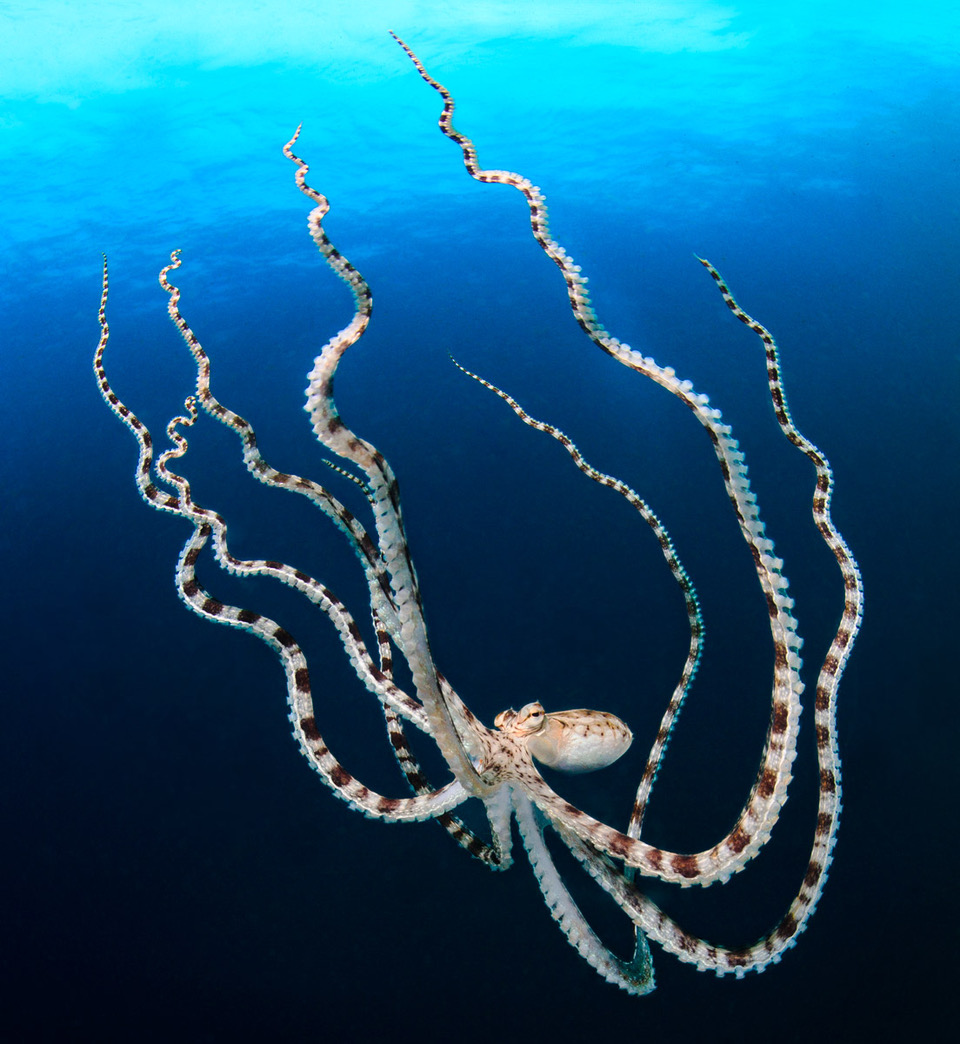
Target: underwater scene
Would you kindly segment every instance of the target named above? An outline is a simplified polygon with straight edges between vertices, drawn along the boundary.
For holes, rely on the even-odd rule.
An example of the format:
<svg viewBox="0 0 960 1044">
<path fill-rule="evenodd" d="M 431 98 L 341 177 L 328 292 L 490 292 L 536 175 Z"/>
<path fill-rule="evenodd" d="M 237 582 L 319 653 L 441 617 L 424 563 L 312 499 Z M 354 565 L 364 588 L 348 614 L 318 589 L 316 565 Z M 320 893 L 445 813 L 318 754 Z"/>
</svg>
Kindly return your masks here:
<svg viewBox="0 0 960 1044">
<path fill-rule="evenodd" d="M 960 390 L 960 14 L 948 3 L 635 1 L 505 2 L 50 3 L 4 7 L 0 187 L 4 624 L 1 1040 L 571 1040 L 675 1034 L 714 1040 L 916 1040 L 943 1020 L 958 964 L 951 929 L 957 712 L 949 664 L 957 580 L 957 397 Z"/>
</svg>

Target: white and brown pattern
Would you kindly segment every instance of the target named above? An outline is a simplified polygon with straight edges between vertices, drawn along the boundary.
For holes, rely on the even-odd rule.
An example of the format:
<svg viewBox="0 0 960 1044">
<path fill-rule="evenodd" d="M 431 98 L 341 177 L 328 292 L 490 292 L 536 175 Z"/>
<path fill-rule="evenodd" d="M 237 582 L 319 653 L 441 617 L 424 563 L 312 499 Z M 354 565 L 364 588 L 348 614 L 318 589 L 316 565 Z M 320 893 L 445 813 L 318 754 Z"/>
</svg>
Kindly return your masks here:
<svg viewBox="0 0 960 1044">
<path fill-rule="evenodd" d="M 574 442 L 562 431 L 555 426 L 530 416 L 514 398 L 490 382 L 462 366 L 457 360 L 450 357 L 459 370 L 499 396 L 527 426 L 549 435 L 561 444 L 580 471 L 593 481 L 618 493 L 636 510 L 654 533 L 665 560 L 684 597 L 690 632 L 689 650 L 679 680 L 669 701 L 648 757 L 634 803 L 628 834 L 638 838 L 649 798 L 664 753 L 684 700 L 700 663 L 704 633 L 703 622 L 695 588 L 680 560 L 665 526 L 644 500 L 628 485 L 621 480 L 599 471 L 587 462 Z"/>
<path fill-rule="evenodd" d="M 761 941 L 742 949 L 725 949 L 688 934 L 644 895 L 636 873 L 685 886 L 726 880 L 756 855 L 769 838 L 790 784 L 801 706 L 800 643 L 781 563 L 764 531 L 741 452 L 719 411 L 676 374 L 610 336 L 597 321 L 579 267 L 549 235 L 545 200 L 539 189 L 517 173 L 482 169 L 472 142 L 452 127 L 453 98 L 396 36 L 423 79 L 444 98 L 440 129 L 461 148 L 467 170 L 477 181 L 510 185 L 526 196 L 534 237 L 564 275 L 573 316 L 590 339 L 618 362 L 656 382 L 684 402 L 707 432 L 768 607 L 774 666 L 769 727 L 758 774 L 732 831 L 697 853 L 671 852 L 640 839 L 643 815 L 664 750 L 699 663 L 703 629 L 696 593 L 660 520 L 634 490 L 586 462 L 573 442 L 556 427 L 530 417 L 508 394 L 465 370 L 507 402 L 524 423 L 560 441 L 582 473 L 626 498 L 650 527 L 685 600 L 690 630 L 688 653 L 649 756 L 625 831 L 600 822 L 565 800 L 543 780 L 536 757 L 563 771 L 589 771 L 614 761 L 631 742 L 630 729 L 612 715 L 590 710 L 548 712 L 537 702 L 502 712 L 491 729 L 474 717 L 433 661 L 417 578 L 407 545 L 396 478 L 382 453 L 347 428 L 333 402 L 333 381 L 341 357 L 364 333 L 372 314 L 372 293 L 362 276 L 330 241 L 322 225 L 330 203 L 306 182 L 307 166 L 292 150 L 300 128 L 283 151 L 297 166 L 296 185 L 314 204 L 307 221 L 310 235 L 329 266 L 352 289 L 354 317 L 319 353 L 309 377 L 307 407 L 318 440 L 342 462 L 330 465 L 360 485 L 370 503 L 372 524 L 366 527 L 319 483 L 273 469 L 260 455 L 252 425 L 219 402 L 211 392 L 209 359 L 179 310 L 179 290 L 168 277 L 181 264 L 177 251 L 160 274 L 170 313 L 197 364 L 197 393 L 186 400 L 186 413 L 167 426 L 172 447 L 154 461 L 151 433 L 112 391 L 102 365 L 110 331 L 106 321 L 107 271 L 105 263 L 95 370 L 103 398 L 138 440 L 137 488 L 149 505 L 187 520 L 193 528 L 177 563 L 177 590 L 189 608 L 206 619 L 251 631 L 272 648 L 283 663 L 294 734 L 311 764 L 335 793 L 365 815 L 396 822 L 436 818 L 463 848 L 496 870 L 511 863 L 511 824 L 514 817 L 550 911 L 573 946 L 603 977 L 631 993 L 644 994 L 654 988 L 648 938 L 703 970 L 741 975 L 777 961 L 803 928 L 821 893 L 833 847 L 841 802 L 835 726 L 837 688 L 860 624 L 862 592 L 857 565 L 829 516 L 832 477 L 827 459 L 794 427 L 786 405 L 775 345 L 768 332 L 740 309 L 714 269 L 707 264 L 731 310 L 760 336 L 766 350 L 770 392 L 779 425 L 790 442 L 813 461 L 817 474 L 813 511 L 817 528 L 840 564 L 845 586 L 845 611 L 818 680 L 815 715 L 820 776 L 820 805 L 813 847 L 802 885 L 783 919 Z M 239 435 L 247 467 L 259 481 L 306 495 L 343 533 L 364 569 L 380 662 L 375 663 L 348 608 L 321 582 L 285 562 L 237 559 L 229 550 L 226 522 L 218 513 L 194 503 L 188 481 L 170 468 L 188 449 L 182 430 L 194 424 L 199 406 Z M 199 585 L 194 566 L 208 542 L 221 568 L 240 576 L 268 576 L 301 592 L 330 619 L 359 679 L 383 706 L 391 748 L 414 797 L 386 797 L 366 788 L 327 748 L 319 729 L 306 657 L 293 637 L 278 623 L 252 611 L 225 604 Z M 587 923 L 560 877 L 543 838 L 549 827 L 633 921 L 636 942 L 632 959 L 622 960 L 608 950 Z M 439 789 L 430 786 L 406 738 L 404 719 L 435 741 L 454 778 Z M 454 807 L 472 798 L 481 799 L 491 829 L 487 841 L 451 815 Z M 415 692 L 407 695 L 392 680 L 397 654 L 410 672 Z"/>
</svg>

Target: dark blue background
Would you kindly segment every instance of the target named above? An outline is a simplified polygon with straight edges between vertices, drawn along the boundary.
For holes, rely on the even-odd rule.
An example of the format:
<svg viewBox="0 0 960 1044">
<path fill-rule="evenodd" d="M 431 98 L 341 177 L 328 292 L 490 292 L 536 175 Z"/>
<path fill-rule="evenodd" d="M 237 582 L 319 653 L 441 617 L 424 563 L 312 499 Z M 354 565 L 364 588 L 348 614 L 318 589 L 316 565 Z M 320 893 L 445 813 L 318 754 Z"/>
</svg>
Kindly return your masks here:
<svg viewBox="0 0 960 1044">
<path fill-rule="evenodd" d="M 524 857 L 504 876 L 475 864 L 433 824 L 393 828 L 363 820 L 331 796 L 298 755 L 285 716 L 283 674 L 269 650 L 250 636 L 205 624 L 180 606 L 171 579 L 186 525 L 148 510 L 134 492 L 135 443 L 99 400 L 92 375 L 101 248 L 112 258 L 108 370 L 117 392 L 160 437 L 193 385 L 189 357 L 166 318 L 155 276 L 171 248 L 183 247 L 183 312 L 214 359 L 214 393 L 256 425 L 265 457 L 278 468 L 319 477 L 362 512 L 358 491 L 325 469 L 300 406 L 311 357 L 350 317 L 349 295 L 315 256 L 282 144 L 300 119 L 311 181 L 331 197 L 328 232 L 374 288 L 375 320 L 337 375 L 337 403 L 348 424 L 386 453 L 397 473 L 438 664 L 481 718 L 538 698 L 551 709 L 587 705 L 620 713 L 638 740 L 613 770 L 556 785 L 590 810 L 621 823 L 687 644 L 682 604 L 650 533 L 618 498 L 581 478 L 555 443 L 521 426 L 503 404 L 451 367 L 448 351 L 570 434 L 595 466 L 627 479 L 663 518 L 701 595 L 707 629 L 706 657 L 662 770 L 645 834 L 663 846 L 696 851 L 728 830 L 753 779 L 766 725 L 771 657 L 762 603 L 705 434 L 678 402 L 593 349 L 570 318 L 560 276 L 531 239 L 520 194 L 472 182 L 435 126 L 439 102 L 378 27 L 349 71 L 339 37 L 317 62 L 217 62 L 167 54 L 128 88 L 78 79 L 72 101 L 21 91 L 5 125 L 7 237 L 3 347 L 4 474 L 3 944 L 0 950 L 0 1035 L 5 1039 L 364 1039 L 554 1039 L 667 1033 L 718 1039 L 917 1039 L 942 1010 L 957 969 L 953 935 L 955 698 L 950 665 L 956 584 L 957 176 L 955 24 L 915 17 L 898 37 L 883 24 L 773 24 L 744 12 L 710 46 L 635 47 L 599 36 L 500 32 L 467 44 L 453 32 L 393 24 L 461 101 L 457 123 L 476 139 L 484 165 L 521 170 L 548 193 L 554 234 L 583 266 L 606 328 L 708 392 L 744 446 L 761 509 L 792 584 L 810 686 L 842 606 L 839 572 L 809 521 L 812 468 L 781 439 L 771 416 L 759 343 L 730 315 L 692 253 L 711 258 L 746 307 L 778 336 L 795 421 L 835 464 L 835 518 L 863 567 L 867 617 L 839 699 L 845 806 L 834 867 L 818 913 L 780 966 L 740 983 L 697 973 L 654 948 L 658 992 L 636 1001 L 601 983 L 552 926 Z M 325 580 L 363 618 L 359 567 L 318 512 L 247 477 L 231 434 L 204 421 L 194 431 L 187 467 L 199 501 L 226 514 L 237 554 L 286 560 Z M 765 852 L 727 887 L 681 893 L 653 883 L 649 892 L 690 930 L 728 944 L 749 943 L 783 915 L 806 865 L 816 805 L 812 728 L 805 717 L 794 794 Z M 403 793 L 373 700 L 352 677 L 327 621 L 268 583 L 230 581 L 207 560 L 200 577 L 219 596 L 279 618 L 308 649 L 324 736 L 350 770 L 389 793 Z M 577 894 L 614 944 L 628 945 L 624 922 L 584 885 Z"/>
</svg>

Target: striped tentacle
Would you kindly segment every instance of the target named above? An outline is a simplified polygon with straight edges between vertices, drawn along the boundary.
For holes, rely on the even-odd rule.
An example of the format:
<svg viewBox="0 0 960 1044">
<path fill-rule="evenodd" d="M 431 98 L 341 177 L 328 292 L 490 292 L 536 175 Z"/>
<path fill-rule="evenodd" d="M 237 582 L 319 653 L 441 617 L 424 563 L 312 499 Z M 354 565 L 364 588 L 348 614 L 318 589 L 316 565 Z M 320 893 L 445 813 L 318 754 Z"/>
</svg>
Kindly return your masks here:
<svg viewBox="0 0 960 1044">
<path fill-rule="evenodd" d="M 458 369 L 500 397 L 527 426 L 549 435 L 562 445 L 580 471 L 593 481 L 617 492 L 636 510 L 653 531 L 669 568 L 684 597 L 690 632 L 690 644 L 680 678 L 672 694 L 648 757 L 634 803 L 628 835 L 639 837 L 643 818 L 661 761 L 684 700 L 698 668 L 701 656 L 704 628 L 696 591 L 676 552 L 668 532 L 652 509 L 633 489 L 619 479 L 601 472 L 588 463 L 574 442 L 561 430 L 553 425 L 530 416 L 514 398 L 490 382 L 469 370 L 451 357 Z"/>
<path fill-rule="evenodd" d="M 565 885 L 548 850 L 543 834 L 543 826 L 538 820 L 534 806 L 520 791 L 512 790 L 514 811 L 525 848 L 539 886 L 552 916 L 572 946 L 606 980 L 633 995 L 640 996 L 652 992 L 655 986 L 651 956 L 644 934 L 635 934 L 635 950 L 631 961 L 625 961 L 615 955 L 600 939 L 592 929 Z"/>
<path fill-rule="evenodd" d="M 169 280 L 169 272 L 181 266 L 179 251 L 173 251 L 170 263 L 161 270 L 159 282 L 169 296 L 168 312 L 191 351 L 197 367 L 197 398 L 208 413 L 236 432 L 242 441 L 249 470 L 267 484 L 289 489 L 306 496 L 336 522 L 351 541 L 365 567 L 373 600 L 391 620 L 393 614 L 387 596 L 382 596 L 383 573 L 378 553 L 358 520 L 321 486 L 311 480 L 277 472 L 260 456 L 253 427 L 242 417 L 219 402 L 210 390 L 211 363 L 197 337 L 179 310 L 180 289 Z M 341 601 L 327 588 L 303 572 L 277 562 L 244 563 L 230 554 L 225 543 L 226 523 L 222 528 L 215 527 L 215 555 L 223 568 L 238 575 L 269 575 L 300 591 L 323 610 L 335 625 L 358 676 L 371 691 L 392 704 L 421 728 L 426 729 L 426 719 L 418 703 L 406 695 L 378 671 L 368 653 L 356 623 Z M 170 455 L 166 454 L 158 461 L 157 474 L 171 485 L 181 489 L 182 479 L 168 474 L 162 465 Z M 219 518 L 215 513 L 199 509 L 188 499 L 188 507 L 192 513 Z M 168 435 L 175 441 L 176 418 L 168 428 Z"/>
<path fill-rule="evenodd" d="M 538 188 L 516 172 L 481 169 L 473 142 L 454 128 L 452 120 L 455 104 L 449 91 L 429 75 L 410 47 L 394 36 L 413 62 L 421 78 L 440 94 L 445 104 L 439 122 L 440 130 L 460 147 L 468 174 L 479 182 L 509 185 L 522 193 L 528 203 L 532 231 L 539 245 L 563 272 L 571 307 L 578 323 L 592 341 L 622 364 L 653 380 L 684 402 L 705 428 L 719 462 L 725 486 L 744 539 L 751 552 L 758 578 L 766 599 L 774 650 L 774 676 L 768 732 L 758 776 L 733 829 L 710 850 L 675 858 L 675 871 L 688 883 L 710 884 L 740 870 L 767 842 L 787 795 L 801 711 L 800 644 L 781 560 L 774 556 L 773 542 L 765 536 L 755 498 L 749 486 L 744 458 L 735 439 L 706 395 L 694 391 L 691 381 L 679 379 L 671 367 L 663 367 L 609 335 L 596 319 L 580 268 L 549 234 L 545 198 Z M 646 853 L 627 845 L 627 862 L 649 873 Z M 582 822 L 575 817 L 566 819 L 568 826 L 581 836 Z M 554 819 L 559 809 L 544 809 Z"/>
<path fill-rule="evenodd" d="M 158 458 L 157 469 L 179 492 L 184 515 L 192 521 L 196 530 L 186 544 L 178 562 L 177 577 L 178 591 L 188 607 L 206 619 L 247 630 L 264 640 L 278 654 L 285 668 L 292 723 L 301 749 L 327 784 L 348 804 L 368 816 L 394 822 L 432 819 L 461 803 L 468 795 L 454 782 L 439 791 L 425 791 L 416 798 L 389 798 L 370 790 L 346 770 L 325 745 L 316 725 L 309 674 L 306 658 L 291 635 L 269 618 L 245 609 L 226 605 L 209 595 L 196 580 L 195 565 L 201 551 L 212 534 L 217 559 L 226 570 L 240 576 L 267 575 L 301 591 L 331 618 L 358 673 L 384 702 L 401 709 L 418 727 L 427 728 L 422 708 L 379 674 L 371 663 L 350 615 L 329 589 L 307 575 L 282 563 L 239 560 L 230 553 L 227 542 L 227 526 L 221 515 L 194 503 L 187 480 L 169 470 L 169 460 L 183 455 L 188 445 L 181 433 L 170 431 L 175 447 Z M 192 416 L 171 422 L 171 428 L 180 420 L 190 425 L 197 416 L 191 398 L 187 403 Z"/>
<path fill-rule="evenodd" d="M 507 870 L 512 864 L 509 807 L 504 817 L 499 815 L 499 805 L 493 797 L 484 801 L 491 827 L 492 844 L 485 842 L 456 817 L 450 814 L 437 816 L 437 821 L 461 848 L 494 870 Z M 410 747 L 401 718 L 387 702 L 382 703 L 389 740 L 396 759 L 410 786 L 418 794 L 429 793 L 431 787 Z M 372 615 L 379 646 L 380 668 L 386 677 L 392 677 L 392 648 L 389 635 L 374 611 Z M 444 677 L 440 675 L 441 685 L 448 697 L 455 694 Z"/>
<path fill-rule="evenodd" d="M 483 724 L 463 702 L 443 673 L 438 671 L 437 677 L 444 700 L 458 726 L 465 749 L 482 771 L 485 765 L 485 756 L 489 753 L 482 742 L 488 731 Z M 494 786 L 483 798 L 484 809 L 491 831 L 492 845 L 502 869 L 507 869 L 512 863 L 512 805 L 504 789 Z"/>
<path fill-rule="evenodd" d="M 296 182 L 300 190 L 316 204 L 308 218 L 309 233 L 329 266 L 349 287 L 356 303 L 352 323 L 331 338 L 316 358 L 309 379 L 306 410 L 310 413 L 314 432 L 323 445 L 364 472 L 372 495 L 379 548 L 391 582 L 392 600 L 400 627 L 397 642 L 410 669 L 415 687 L 430 720 L 430 732 L 456 778 L 473 794 L 484 795 L 490 791 L 478 774 L 464 745 L 469 733 L 463 721 L 457 721 L 441 690 L 429 645 L 418 586 L 403 527 L 397 481 L 386 459 L 374 446 L 355 435 L 341 420 L 333 399 L 333 379 L 342 354 L 361 337 L 368 324 L 372 308 L 372 294 L 361 274 L 328 239 L 322 223 L 330 205 L 324 196 L 306 183 L 307 164 L 292 151 L 300 131 L 299 127 L 283 153 L 297 165 Z"/>
<path fill-rule="evenodd" d="M 205 350 L 179 310 L 180 290 L 169 280 L 169 272 L 182 264 L 177 251 L 161 273 L 160 282 L 169 295 L 168 311 L 196 360 L 197 370 L 197 393 L 206 412 L 235 431 L 242 441 L 246 466 L 260 481 L 306 495 L 349 536 L 365 568 L 373 597 L 372 613 L 380 647 L 381 671 L 374 669 L 356 625 L 336 596 L 313 579 L 280 563 L 241 563 L 227 552 L 225 541 L 215 541 L 217 558 L 228 571 L 243 575 L 264 573 L 300 590 L 325 611 L 338 628 L 344 645 L 360 678 L 381 698 L 393 750 L 414 790 L 419 796 L 428 797 L 433 793 L 410 752 L 397 711 L 398 707 L 422 729 L 427 727 L 422 709 L 392 684 L 392 666 L 388 635 L 398 632 L 390 591 L 379 553 L 357 519 L 323 487 L 308 479 L 278 472 L 263 459 L 258 450 L 254 428 L 245 419 L 218 401 L 210 390 L 211 366 Z M 494 866 L 498 865 L 497 854 L 448 813 L 439 817 L 445 827 L 466 850 Z M 358 484 L 370 500 L 373 495 L 360 477 L 332 462 L 326 462 L 334 470 Z M 295 709 L 291 719 L 299 732 L 301 719 Z"/>
<path fill-rule="evenodd" d="M 725 853 L 721 846 L 696 854 L 675 853 L 658 847 L 597 820 L 556 793 L 535 769 L 515 774 L 519 782 L 537 806 L 549 819 L 559 833 L 563 827 L 592 846 L 610 853 L 625 864 L 627 868 L 634 867 L 642 874 L 684 886 L 708 885 L 718 880 L 727 880 L 737 867 L 722 859 Z M 728 836 L 722 844 L 732 845 L 737 840 Z"/>
<path fill-rule="evenodd" d="M 695 589 L 675 550 L 668 532 L 649 505 L 627 484 L 594 468 L 567 435 L 555 426 L 531 417 L 511 395 L 464 367 L 453 358 L 454 365 L 504 400 L 525 424 L 554 438 L 565 448 L 580 471 L 599 484 L 614 489 L 630 503 L 653 530 L 669 568 L 683 593 L 690 630 L 690 644 L 681 675 L 663 715 L 638 788 L 626 834 L 638 839 L 654 782 L 673 729 L 700 662 L 703 636 L 703 622 Z M 571 942 L 605 978 L 631 993 L 641 995 L 654 990 L 653 969 L 649 949 L 638 925 L 634 925 L 634 956 L 630 962 L 623 961 L 603 946 L 586 923 L 561 881 L 544 843 L 542 829 L 531 835 L 530 820 L 518 811 L 517 818 L 534 871 L 549 908 L 562 927 L 577 925 Z M 636 867 L 627 866 L 624 875 L 628 882 L 633 880 Z M 568 905 L 563 896 L 573 905 L 576 916 L 567 916 Z"/>
<path fill-rule="evenodd" d="M 766 328 L 740 308 L 718 271 L 707 260 L 699 259 L 715 281 L 728 308 L 760 338 L 765 350 L 769 390 L 777 421 L 786 439 L 813 463 L 817 475 L 812 505 L 813 519 L 822 538 L 837 560 L 844 583 L 844 608 L 835 634 L 820 670 L 816 688 L 814 717 L 820 775 L 818 819 L 815 838 L 801 894 L 791 908 L 789 916 L 797 925 L 796 932 L 800 931 L 815 908 L 825 883 L 835 844 L 841 808 L 841 776 L 836 724 L 837 692 L 862 620 L 863 590 L 859 566 L 832 519 L 830 506 L 833 486 L 833 474 L 827 457 L 795 427 L 788 407 L 775 340 Z"/>
<path fill-rule="evenodd" d="M 236 433 L 242 444 L 244 461 L 249 471 L 264 484 L 288 490 L 303 495 L 328 516 L 347 537 L 364 568 L 372 599 L 380 608 L 388 623 L 395 617 L 389 606 L 391 595 L 389 581 L 385 574 L 379 551 L 357 518 L 323 486 L 313 480 L 275 470 L 260 454 L 254 428 L 247 420 L 219 402 L 212 392 L 210 360 L 195 334 L 179 310 L 180 290 L 169 278 L 169 273 L 181 266 L 180 250 L 171 252 L 171 262 L 162 269 L 159 277 L 160 285 L 168 294 L 168 312 L 194 358 L 197 370 L 196 393 L 202 409 Z"/>
<path fill-rule="evenodd" d="M 98 316 L 101 332 L 94 359 L 94 371 L 100 392 L 109 408 L 136 438 L 139 449 L 139 456 L 135 475 L 136 485 L 141 496 L 149 505 L 159 510 L 182 515 L 179 499 L 158 488 L 151 478 L 153 463 L 153 442 L 151 434 L 145 425 L 122 402 L 111 389 L 103 364 L 103 355 L 109 341 L 109 325 L 106 318 L 106 309 L 109 287 L 107 258 L 104 254 L 102 273 L 102 289 Z"/>
<path fill-rule="evenodd" d="M 501 845 L 502 833 L 493 832 L 493 844 L 488 844 L 478 837 L 455 816 L 446 813 L 437 817 L 437 821 L 450 835 L 459 846 L 494 870 L 508 869 L 512 862 L 508 844 L 505 848 Z M 416 757 L 410 747 L 401 718 L 387 702 L 382 703 L 390 745 L 398 764 L 413 791 L 421 795 L 430 792 L 431 788 Z M 379 647 L 380 669 L 386 677 L 392 678 L 392 648 L 389 635 L 374 610 L 372 614 Z M 356 481 L 361 481 L 348 473 Z"/>
<path fill-rule="evenodd" d="M 287 631 L 268 617 L 239 607 L 226 605 L 208 594 L 195 578 L 195 564 L 208 539 L 217 530 L 213 524 L 203 523 L 197 527 L 181 553 L 177 568 L 177 589 L 187 606 L 204 618 L 253 633 L 271 647 L 283 664 L 286 676 L 290 718 L 301 750 L 326 784 L 351 807 L 369 817 L 391 822 L 418 821 L 434 818 L 455 808 L 469 796 L 456 781 L 428 794 L 402 798 L 387 797 L 369 789 L 344 768 L 325 744 L 316 724 L 307 661 L 300 647 Z M 260 563 L 250 563 L 250 574 L 268 571 L 257 568 Z"/>
<path fill-rule="evenodd" d="M 373 505 L 373 494 L 363 479 L 348 469 L 326 458 L 322 458 L 322 462 L 332 470 L 346 479 L 354 483 L 362 492 L 372 507 Z"/>
<path fill-rule="evenodd" d="M 400 718 L 389 705 L 384 704 L 384 713 L 389 740 L 397 761 L 412 790 L 419 795 L 431 793 L 431 787 L 410 747 Z M 511 861 L 503 857 L 497 846 L 486 843 L 469 829 L 461 820 L 449 813 L 444 813 L 436 817 L 437 822 L 446 830 L 457 844 L 471 855 L 495 870 L 507 869 Z"/>
<path fill-rule="evenodd" d="M 172 512 L 192 523 L 194 530 L 181 552 L 177 569 L 177 590 L 186 605 L 202 617 L 255 633 L 277 653 L 285 667 L 291 716 L 301 749 L 327 784 L 350 805 L 369 816 L 395 822 L 436 818 L 460 804 L 469 795 L 455 782 L 437 791 L 411 798 L 388 798 L 373 792 L 353 777 L 328 750 L 317 730 L 305 657 L 291 636 L 275 622 L 252 611 L 220 602 L 201 587 L 195 576 L 195 562 L 213 535 L 216 555 L 223 567 L 239 575 L 269 575 L 303 592 L 330 617 L 355 668 L 366 685 L 424 730 L 429 729 L 423 709 L 375 669 L 349 613 L 330 591 L 305 574 L 281 563 L 239 560 L 230 554 L 226 539 L 227 525 L 220 515 L 193 503 L 188 481 L 170 470 L 169 462 L 187 452 L 187 440 L 176 427 L 193 425 L 197 415 L 194 397 L 186 399 L 187 415 L 171 420 L 168 430 L 173 446 L 157 459 L 157 475 L 177 491 L 177 497 L 162 493 L 150 481 L 153 439 L 148 429 L 113 392 L 103 367 L 103 354 L 110 336 L 106 316 L 108 282 L 105 258 L 100 311 L 101 336 L 96 350 L 94 367 L 100 389 L 107 404 L 136 437 L 141 452 L 136 475 L 139 490 L 149 504 L 159 510 Z"/>
<path fill-rule="evenodd" d="M 752 945 L 743 947 L 726 947 L 714 944 L 686 931 L 634 885 L 626 872 L 604 853 L 567 830 L 560 828 L 559 832 L 575 857 L 633 921 L 636 928 L 683 962 L 694 964 L 697 970 L 714 973 L 721 977 L 731 973 L 740 979 L 749 971 L 761 972 L 771 964 L 779 963 L 784 952 L 795 945 L 798 936 L 805 926 L 812 908 L 808 906 L 805 913 L 801 912 L 807 900 L 804 893 L 797 897 L 776 927 Z"/>
</svg>

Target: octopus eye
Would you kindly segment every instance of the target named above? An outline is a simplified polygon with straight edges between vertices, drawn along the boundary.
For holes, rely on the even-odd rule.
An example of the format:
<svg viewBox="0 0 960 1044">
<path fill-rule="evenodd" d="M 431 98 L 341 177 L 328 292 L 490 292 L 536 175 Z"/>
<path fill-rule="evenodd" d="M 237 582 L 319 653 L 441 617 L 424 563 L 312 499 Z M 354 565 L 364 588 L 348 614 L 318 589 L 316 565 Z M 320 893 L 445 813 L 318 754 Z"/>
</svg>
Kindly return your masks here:
<svg viewBox="0 0 960 1044">
<path fill-rule="evenodd" d="M 542 723 L 545 717 L 545 713 L 542 705 L 538 702 L 534 702 L 524 706 L 519 713 L 517 720 L 517 725 L 525 731 L 531 731 L 537 729 Z"/>
<path fill-rule="evenodd" d="M 513 709 L 508 709 L 499 713 L 494 720 L 494 724 L 497 729 L 503 729 L 506 724 L 517 714 Z"/>
</svg>

